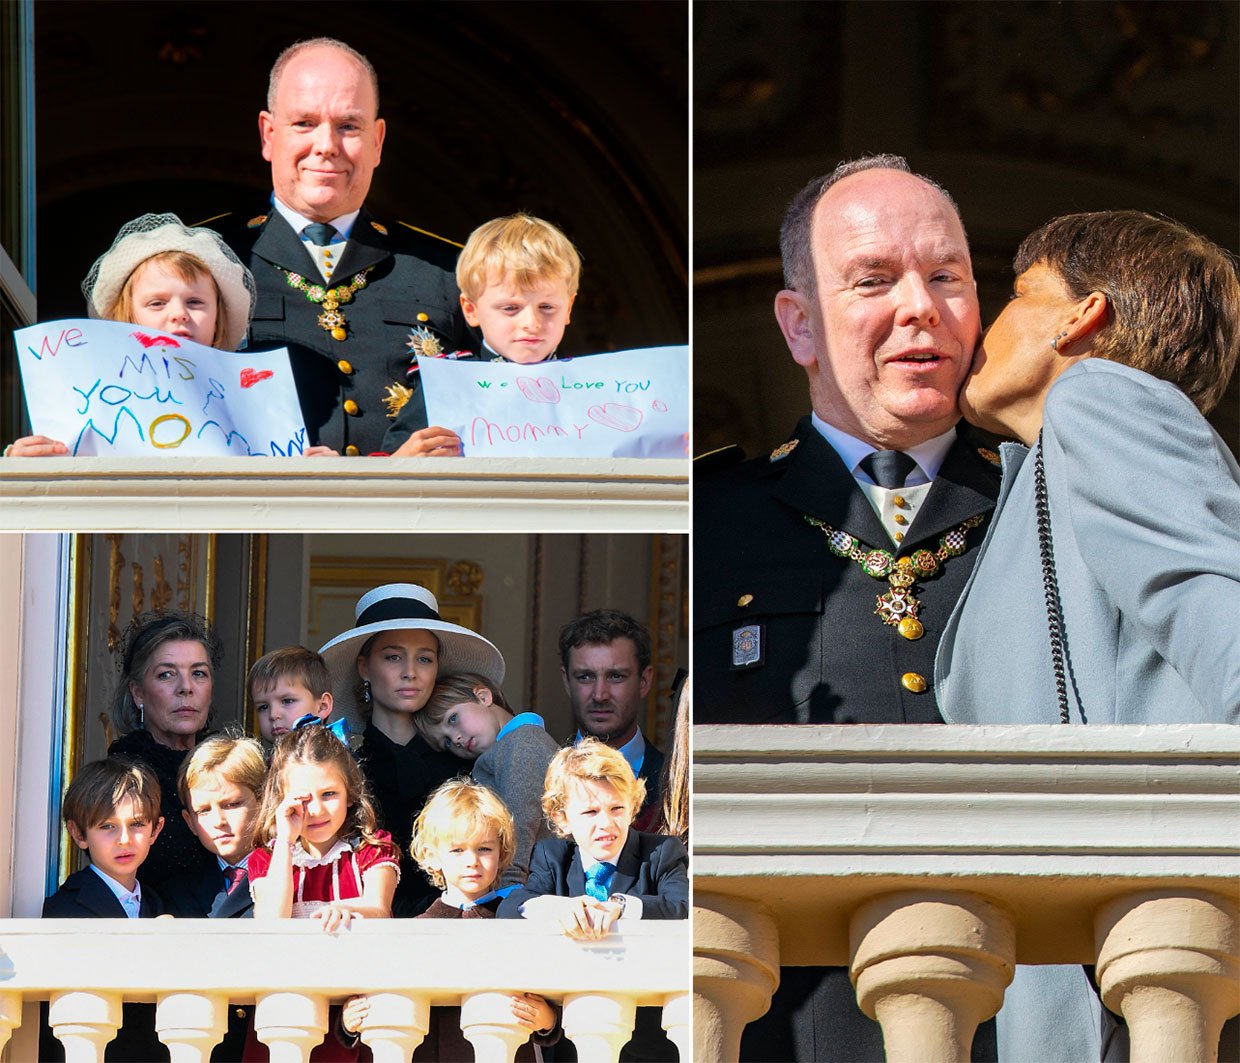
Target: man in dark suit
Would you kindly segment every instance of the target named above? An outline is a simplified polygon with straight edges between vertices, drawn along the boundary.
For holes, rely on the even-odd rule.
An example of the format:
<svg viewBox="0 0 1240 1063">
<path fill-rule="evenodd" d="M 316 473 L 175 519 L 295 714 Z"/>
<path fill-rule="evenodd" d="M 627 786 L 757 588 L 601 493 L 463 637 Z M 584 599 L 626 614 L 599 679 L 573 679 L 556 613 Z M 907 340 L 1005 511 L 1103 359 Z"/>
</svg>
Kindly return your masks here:
<svg viewBox="0 0 1240 1063">
<path fill-rule="evenodd" d="M 475 343 L 461 316 L 452 268 L 458 245 L 403 224 L 386 225 L 374 219 L 363 207 L 382 151 L 386 124 L 378 115 L 378 81 L 370 61 L 342 42 L 324 38 L 297 43 L 284 51 L 273 66 L 266 109 L 258 116 L 263 155 L 271 164 L 274 191 L 269 209 L 248 220 L 231 214 L 210 220 L 254 273 L 257 293 L 250 348 L 287 346 L 310 443 L 328 446 L 349 455 L 376 453 L 400 398 L 411 353 L 472 348 Z M 427 441 L 426 454 L 437 453 L 435 429 L 429 428 L 419 438 Z"/>
<path fill-rule="evenodd" d="M 652 831 L 659 820 L 661 798 L 660 787 L 665 757 L 643 734 L 638 723 L 638 713 L 653 683 L 650 634 L 644 626 L 620 610 L 602 609 L 582 614 L 566 624 L 559 636 L 562 678 L 578 727 L 573 743 L 586 736 L 594 736 L 622 753 L 637 777 L 646 783 L 646 798 L 634 820 L 635 830 Z"/>
<path fill-rule="evenodd" d="M 957 434 L 957 397 L 981 330 L 968 245 L 957 208 L 944 191 L 893 155 L 848 162 L 806 186 L 788 208 L 781 235 L 786 288 L 775 297 L 775 313 L 793 358 L 807 372 L 812 411 L 772 453 L 743 463 L 736 451 L 706 457 L 696 469 L 694 506 L 695 596 L 695 721 L 699 723 L 941 723 L 932 687 L 937 641 L 971 570 L 999 484 L 992 458 Z M 785 968 L 768 1014 L 748 1026 L 741 1048 L 746 1060 L 882 1060 L 881 1028 L 860 1013 L 846 969 Z M 993 1026 L 987 1023 L 974 1041 L 974 1058 L 993 1058 Z"/>
</svg>

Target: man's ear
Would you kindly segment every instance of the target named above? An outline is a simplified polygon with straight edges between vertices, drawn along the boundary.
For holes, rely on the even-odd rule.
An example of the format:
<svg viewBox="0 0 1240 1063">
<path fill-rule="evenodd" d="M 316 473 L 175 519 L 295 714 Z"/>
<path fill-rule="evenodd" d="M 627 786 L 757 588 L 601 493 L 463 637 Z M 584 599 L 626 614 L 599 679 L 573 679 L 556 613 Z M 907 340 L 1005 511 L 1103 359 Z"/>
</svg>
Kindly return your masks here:
<svg viewBox="0 0 1240 1063">
<path fill-rule="evenodd" d="M 80 849 L 84 850 L 88 849 L 88 844 L 85 835 L 79 829 L 75 821 L 69 820 L 66 824 L 68 832 L 74 842 Z"/>
<path fill-rule="evenodd" d="M 1104 293 L 1095 291 L 1090 293 L 1076 303 L 1061 329 L 1065 335 L 1057 347 L 1059 354 L 1078 354 L 1081 352 L 1067 350 L 1074 344 L 1089 337 L 1107 325 L 1111 317 L 1108 298 Z"/>
<path fill-rule="evenodd" d="M 270 112 L 262 111 L 258 117 L 258 122 L 263 158 L 270 163 L 272 157 L 272 142 L 274 131 L 274 117 Z"/>
<path fill-rule="evenodd" d="M 644 699 L 648 694 L 653 681 L 653 667 L 649 665 L 641 673 L 639 685 L 639 697 Z"/>
<path fill-rule="evenodd" d="M 775 316 L 794 360 L 800 365 L 808 369 L 816 364 L 816 356 L 812 323 L 812 303 L 801 294 L 790 289 L 784 289 L 777 293 L 774 304 Z"/>
<path fill-rule="evenodd" d="M 375 166 L 377 167 L 381 162 L 382 148 L 384 143 L 386 128 L 385 120 L 381 118 L 377 118 L 374 125 L 376 154 Z"/>
<path fill-rule="evenodd" d="M 460 295 L 460 303 L 463 314 L 468 324 L 472 327 L 478 327 L 480 323 L 477 312 L 476 304 L 472 301 L 462 292 Z"/>
<path fill-rule="evenodd" d="M 562 664 L 560 670 L 566 694 L 571 695 L 571 689 L 570 682 L 567 670 Z"/>
<path fill-rule="evenodd" d="M 326 720 L 330 717 L 334 703 L 333 695 L 329 690 L 321 696 L 315 712 L 321 720 Z"/>
</svg>

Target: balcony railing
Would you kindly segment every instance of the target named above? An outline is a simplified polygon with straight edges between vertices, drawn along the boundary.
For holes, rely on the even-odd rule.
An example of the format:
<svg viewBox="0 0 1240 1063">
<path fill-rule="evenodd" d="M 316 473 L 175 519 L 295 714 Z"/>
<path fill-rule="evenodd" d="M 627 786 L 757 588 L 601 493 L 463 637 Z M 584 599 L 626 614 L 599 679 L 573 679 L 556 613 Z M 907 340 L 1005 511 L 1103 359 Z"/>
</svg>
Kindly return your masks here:
<svg viewBox="0 0 1240 1063">
<path fill-rule="evenodd" d="M 1240 858 L 1240 727 L 1204 725 L 1144 727 L 865 727 L 861 726 L 697 727 L 694 734 L 695 1061 L 735 1061 L 742 1028 L 766 1011 L 782 965 L 848 965 L 861 1009 L 881 1023 L 888 1060 L 936 1063 L 966 1059 L 976 1024 L 998 1011 L 1015 964 L 1095 964 L 1103 1001 L 1128 1021 L 1134 1061 L 1215 1059 L 1222 1023 L 1240 1010 L 1240 924 L 1236 915 Z"/>
<path fill-rule="evenodd" d="M 301 921 L 109 920 L 0 920 L 0 1046 L 21 1021 L 22 1004 L 50 998 L 49 1022 L 65 1046 L 67 1063 L 102 1061 L 104 1045 L 115 1035 L 123 1000 L 156 1003 L 156 1026 L 175 1063 L 205 1063 L 226 1029 L 227 1006 L 254 1003 L 256 1036 L 270 1046 L 272 1063 L 303 1062 L 327 1030 L 327 1006 L 358 992 L 371 995 L 371 1005 L 362 1034 L 377 1063 L 407 1061 L 427 1030 L 429 1006 L 460 1005 L 462 1030 L 482 1063 L 506 1063 L 530 1033 L 514 1022 L 507 1001 L 512 992 L 536 992 L 563 1005 L 562 1026 L 584 1063 L 610 1063 L 631 1037 L 636 1006 L 661 1007 L 664 1027 L 683 1059 L 690 1059 L 689 924 L 639 922 L 597 943 L 581 944 L 535 924 L 520 922 L 372 921 L 326 936 L 318 925 Z"/>
<path fill-rule="evenodd" d="M 668 459 L 344 458 L 305 459 L 105 458 L 0 459 L 0 530 L 107 530 L 122 527 L 140 530 L 206 526 L 215 530 L 324 531 L 368 529 L 441 531 L 496 526 L 532 531 L 683 531 L 688 529 L 688 462 Z"/>
</svg>

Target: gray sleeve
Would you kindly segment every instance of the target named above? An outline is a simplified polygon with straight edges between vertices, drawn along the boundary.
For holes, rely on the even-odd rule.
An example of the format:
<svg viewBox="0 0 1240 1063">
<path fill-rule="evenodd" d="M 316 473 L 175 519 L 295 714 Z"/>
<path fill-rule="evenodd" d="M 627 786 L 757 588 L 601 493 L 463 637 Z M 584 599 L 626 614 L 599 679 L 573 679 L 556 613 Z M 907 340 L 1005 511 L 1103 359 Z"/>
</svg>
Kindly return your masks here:
<svg viewBox="0 0 1240 1063">
<path fill-rule="evenodd" d="M 512 814 L 516 829 L 516 844 L 513 862 L 501 877 L 500 885 L 524 884 L 529 874 L 531 854 L 536 842 L 550 833 L 544 819 L 541 805 L 547 768 L 558 747 L 544 729 L 534 726 L 524 726 L 516 729 L 494 747 L 494 759 L 490 766 L 493 779 L 478 779 L 496 790 Z"/>
</svg>

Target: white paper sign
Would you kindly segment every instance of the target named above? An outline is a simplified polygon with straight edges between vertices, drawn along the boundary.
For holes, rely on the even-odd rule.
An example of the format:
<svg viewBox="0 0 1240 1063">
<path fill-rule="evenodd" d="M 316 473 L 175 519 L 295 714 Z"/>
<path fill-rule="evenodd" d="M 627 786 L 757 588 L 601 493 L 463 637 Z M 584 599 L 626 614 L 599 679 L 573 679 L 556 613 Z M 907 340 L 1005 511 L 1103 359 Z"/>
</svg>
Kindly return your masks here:
<svg viewBox="0 0 1240 1063">
<path fill-rule="evenodd" d="M 264 353 L 224 352 L 152 329 L 119 322 L 80 319 L 49 322 L 22 329 L 14 333 L 25 396 L 34 433 L 64 442 L 72 455 L 286 456 L 302 454 L 308 444 L 286 348 Z"/>
<path fill-rule="evenodd" d="M 418 357 L 429 424 L 448 428 L 459 434 L 465 456 L 687 457 L 688 409 L 688 346 L 672 346 L 619 352 L 529 365 Z"/>
</svg>

